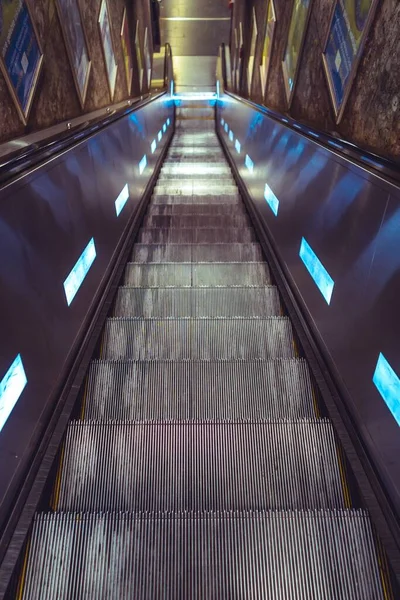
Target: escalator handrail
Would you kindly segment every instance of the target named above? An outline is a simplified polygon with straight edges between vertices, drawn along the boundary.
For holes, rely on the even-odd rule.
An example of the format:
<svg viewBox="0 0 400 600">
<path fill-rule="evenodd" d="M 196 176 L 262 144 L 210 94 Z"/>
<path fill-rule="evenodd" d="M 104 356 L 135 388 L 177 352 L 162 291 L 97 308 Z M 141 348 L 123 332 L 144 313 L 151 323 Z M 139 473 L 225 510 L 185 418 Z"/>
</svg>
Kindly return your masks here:
<svg viewBox="0 0 400 600">
<path fill-rule="evenodd" d="M 111 112 L 105 116 L 97 117 L 90 121 L 86 121 L 64 132 L 55 134 L 40 141 L 6 155 L 4 159 L 0 161 L 0 186 L 5 184 L 12 179 L 24 172 L 36 166 L 42 162 L 80 142 L 112 124 L 130 114 L 135 112 L 167 92 L 168 88 L 167 83 L 162 91 L 155 93 L 148 93 L 130 104 L 119 109 Z M 169 53 L 166 48 L 164 69 L 166 74 L 171 70 L 172 53 L 169 46 Z"/>
<path fill-rule="evenodd" d="M 335 152 L 344 158 L 355 162 L 363 167 L 368 171 L 373 171 L 397 184 L 400 184 L 400 163 L 375 153 L 349 141 L 300 122 L 288 115 L 284 115 L 263 105 L 258 104 L 227 89 L 227 78 L 226 65 L 225 46 L 224 42 L 221 46 L 222 71 L 223 77 L 224 93 L 238 101 L 265 115 L 288 128 L 307 137 L 317 143 L 323 146 L 331 152 Z"/>
</svg>

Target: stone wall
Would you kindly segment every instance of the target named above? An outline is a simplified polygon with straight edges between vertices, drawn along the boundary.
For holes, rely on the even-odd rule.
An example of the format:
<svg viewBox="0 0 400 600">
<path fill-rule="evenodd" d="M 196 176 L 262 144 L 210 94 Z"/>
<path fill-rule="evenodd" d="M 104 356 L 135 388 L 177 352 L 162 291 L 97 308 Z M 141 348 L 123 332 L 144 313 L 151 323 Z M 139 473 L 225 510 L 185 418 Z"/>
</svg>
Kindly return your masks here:
<svg viewBox="0 0 400 600">
<path fill-rule="evenodd" d="M 291 105 L 288 111 L 282 69 L 282 61 L 286 45 L 293 0 L 275 0 L 276 21 L 275 36 L 271 53 L 271 60 L 267 90 L 263 99 L 259 70 L 255 69 L 251 92 L 251 99 L 324 131 L 335 132 L 345 139 L 385 156 L 400 161 L 400 6 L 399 0 L 380 0 L 374 20 L 369 32 L 361 59 L 341 121 L 337 125 L 332 105 L 321 57 L 329 26 L 334 0 L 313 0 L 298 76 Z M 232 32 L 240 21 L 247 24 L 244 28 L 244 63 L 248 60 L 251 38 L 251 15 L 254 6 L 256 12 L 259 36 L 258 34 L 255 63 L 260 66 L 265 35 L 268 0 L 234 0 Z M 244 68 L 241 83 L 241 94 L 247 96 L 246 73 Z"/>
<path fill-rule="evenodd" d="M 54 0 L 27 0 L 30 5 L 44 53 L 44 63 L 27 126 L 23 125 L 12 100 L 2 73 L 0 71 L 0 142 L 4 142 L 27 133 L 36 131 L 123 100 L 129 97 L 120 35 L 124 9 L 127 5 L 130 30 L 134 69 L 132 95 L 138 95 L 139 90 L 134 45 L 136 19 L 140 19 L 140 38 L 143 54 L 144 28 L 148 26 L 150 47 L 152 52 L 150 11 L 148 0 L 108 0 L 115 52 L 118 69 L 114 97 L 112 103 L 110 96 L 98 25 L 98 18 L 101 0 L 80 0 L 83 21 L 89 47 L 89 52 L 92 64 L 84 110 L 82 110 L 76 90 L 59 19 Z M 144 91 L 148 88 L 146 80 Z"/>
</svg>

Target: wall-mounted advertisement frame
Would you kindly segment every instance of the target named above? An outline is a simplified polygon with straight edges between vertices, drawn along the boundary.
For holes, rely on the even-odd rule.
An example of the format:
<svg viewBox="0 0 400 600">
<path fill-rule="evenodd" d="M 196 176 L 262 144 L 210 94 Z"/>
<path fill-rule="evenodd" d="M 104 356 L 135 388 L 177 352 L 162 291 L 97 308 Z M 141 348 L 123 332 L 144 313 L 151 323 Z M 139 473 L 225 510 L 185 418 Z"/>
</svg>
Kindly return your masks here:
<svg viewBox="0 0 400 600">
<path fill-rule="evenodd" d="M 142 92 L 143 84 L 143 76 L 144 72 L 142 56 L 140 42 L 140 25 L 139 20 L 137 20 L 135 38 L 135 48 L 137 64 L 138 73 L 139 81 L 139 86 L 140 92 Z"/>
<path fill-rule="evenodd" d="M 256 47 L 258 32 L 257 21 L 255 8 L 253 6 L 252 17 L 252 30 L 250 50 L 249 58 L 248 60 L 247 77 L 248 95 L 252 94 L 251 93 L 254 72 L 255 58 Z"/>
<path fill-rule="evenodd" d="M 145 30 L 144 39 L 144 60 L 146 72 L 148 90 L 150 90 L 151 84 L 151 78 L 152 72 L 151 63 L 151 59 L 149 47 L 149 42 L 148 29 L 146 26 Z"/>
<path fill-rule="evenodd" d="M 262 57 L 262 63 L 260 66 L 260 73 L 263 99 L 265 98 L 269 72 L 272 48 L 274 38 L 276 22 L 276 15 L 275 11 L 274 0 L 269 0 L 266 28 L 263 48 Z"/>
<path fill-rule="evenodd" d="M 292 12 L 289 27 L 287 43 L 286 44 L 282 66 L 288 108 L 290 108 L 293 98 L 294 91 L 298 75 L 301 58 L 304 46 L 305 38 L 311 12 L 312 0 L 294 0 Z"/>
<path fill-rule="evenodd" d="M 118 69 L 115 56 L 115 50 L 112 36 L 110 14 L 107 0 L 102 0 L 100 6 L 98 21 L 101 43 L 106 69 L 107 79 L 111 101 L 113 101 L 115 92 L 117 73 Z"/>
<path fill-rule="evenodd" d="M 362 54 L 367 36 L 374 17 L 379 0 L 336 0 L 333 9 L 322 56 L 326 76 L 337 123 L 341 120 L 351 89 Z"/>
<path fill-rule="evenodd" d="M 121 43 L 123 52 L 127 85 L 129 95 L 131 94 L 133 75 L 133 70 L 132 51 L 130 33 L 126 6 L 124 10 L 121 31 Z"/>
<path fill-rule="evenodd" d="M 64 41 L 73 75 L 74 81 L 78 96 L 82 109 L 84 108 L 87 92 L 91 68 L 91 63 L 88 44 L 83 22 L 79 0 L 56 0 L 56 6 L 62 31 Z"/>
<path fill-rule="evenodd" d="M 9 90 L 22 122 L 26 125 L 28 119 L 43 62 L 43 54 L 37 30 L 28 3 L 24 0 L 11 0 L 6 3 L 0 2 L 0 68 L 4 75 Z"/>
</svg>

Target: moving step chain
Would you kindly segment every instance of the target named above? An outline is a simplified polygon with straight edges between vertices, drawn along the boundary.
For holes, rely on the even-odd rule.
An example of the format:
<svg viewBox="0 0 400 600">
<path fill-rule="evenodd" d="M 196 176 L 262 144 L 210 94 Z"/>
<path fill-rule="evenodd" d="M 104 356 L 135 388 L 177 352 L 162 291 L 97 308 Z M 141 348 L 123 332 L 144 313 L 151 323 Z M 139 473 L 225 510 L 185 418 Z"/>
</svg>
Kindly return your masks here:
<svg viewBox="0 0 400 600">
<path fill-rule="evenodd" d="M 59 470 L 54 510 L 36 514 L 29 546 L 21 596 L 25 599 L 113 598 L 158 599 L 289 599 L 375 600 L 389 597 L 369 516 L 364 509 L 352 508 L 332 424 L 318 412 L 307 363 L 295 353 L 291 322 L 282 313 L 279 296 L 214 130 L 213 106 L 187 104 L 177 110 L 176 131 L 115 302 L 114 312 L 105 325 L 101 355 L 90 364 L 81 419 L 69 423 Z"/>
</svg>

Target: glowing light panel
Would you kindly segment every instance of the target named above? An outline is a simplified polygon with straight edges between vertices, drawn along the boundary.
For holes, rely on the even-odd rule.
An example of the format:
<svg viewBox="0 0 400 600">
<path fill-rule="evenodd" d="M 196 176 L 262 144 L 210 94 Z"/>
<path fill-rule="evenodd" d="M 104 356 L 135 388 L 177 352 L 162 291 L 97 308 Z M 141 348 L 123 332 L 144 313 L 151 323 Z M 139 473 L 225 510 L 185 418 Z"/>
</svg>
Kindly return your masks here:
<svg viewBox="0 0 400 600">
<path fill-rule="evenodd" d="M 83 282 L 96 257 L 96 251 L 93 237 L 86 247 L 70 273 L 64 283 L 64 288 L 68 306 L 70 305 Z"/>
<path fill-rule="evenodd" d="M 235 144 L 235 148 L 238 154 L 240 154 L 241 150 L 241 145 L 238 139 L 236 139 Z"/>
<path fill-rule="evenodd" d="M 154 141 L 151 144 L 151 151 L 153 155 L 156 149 L 157 145 L 157 144 L 156 140 L 152 140 Z"/>
<path fill-rule="evenodd" d="M 22 361 L 21 355 L 19 353 L 6 373 L 0 383 L 0 432 L 8 418 L 27 384 L 27 379 Z"/>
<path fill-rule="evenodd" d="M 170 126 L 170 118 L 168 118 L 167 121 L 167 126 Z"/>
<path fill-rule="evenodd" d="M 279 203 L 280 202 L 266 182 L 265 186 L 264 197 L 266 201 L 270 207 L 275 216 L 276 216 L 278 215 Z"/>
<path fill-rule="evenodd" d="M 115 202 L 116 213 L 118 217 L 126 203 L 129 198 L 129 191 L 128 184 L 126 184 L 117 198 Z"/>
<path fill-rule="evenodd" d="M 144 155 L 139 164 L 139 172 L 141 175 L 144 171 L 147 165 L 147 157 L 148 156 Z"/>
<path fill-rule="evenodd" d="M 232 130 L 230 130 L 229 133 L 229 140 L 232 141 L 233 141 L 234 137 Z"/>
<path fill-rule="evenodd" d="M 400 425 L 400 379 L 388 362 L 382 353 L 380 353 L 373 377 L 373 382 L 378 390 L 395 419 L 398 425 Z"/>
<path fill-rule="evenodd" d="M 250 172 L 253 172 L 254 168 L 254 163 L 251 158 L 247 155 L 246 154 L 245 161 L 245 165 Z"/>
<path fill-rule="evenodd" d="M 330 304 L 334 286 L 334 282 L 325 268 L 305 239 L 302 238 L 299 255 L 305 266 L 328 304 Z"/>
<path fill-rule="evenodd" d="M 221 125 L 223 126 L 225 122 L 223 118 L 221 118 Z"/>
<path fill-rule="evenodd" d="M 161 141 L 163 133 L 162 134 L 162 130 L 160 130 L 158 134 L 158 141 Z"/>
<path fill-rule="evenodd" d="M 166 123 L 164 123 L 163 128 L 163 132 L 165 133 L 167 129 L 167 127 Z"/>
<path fill-rule="evenodd" d="M 229 129 L 229 128 L 227 123 L 225 123 L 224 129 L 227 134 Z"/>
</svg>

